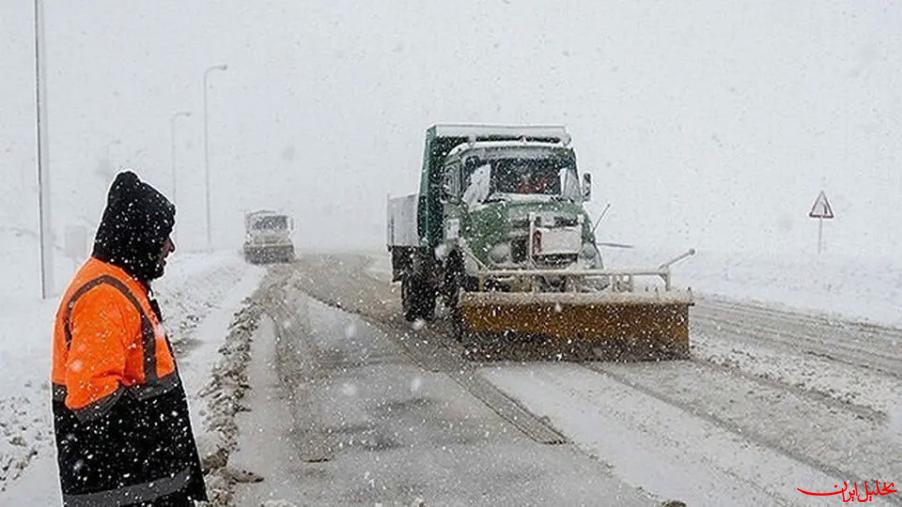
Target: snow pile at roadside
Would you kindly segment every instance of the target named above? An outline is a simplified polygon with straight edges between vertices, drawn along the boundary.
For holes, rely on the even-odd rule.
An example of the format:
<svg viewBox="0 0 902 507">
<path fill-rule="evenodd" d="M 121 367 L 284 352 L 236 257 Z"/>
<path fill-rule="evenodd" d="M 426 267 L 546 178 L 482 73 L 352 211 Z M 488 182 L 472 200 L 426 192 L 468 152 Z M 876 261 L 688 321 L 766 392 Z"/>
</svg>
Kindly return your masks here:
<svg viewBox="0 0 902 507">
<path fill-rule="evenodd" d="M 218 351 L 221 355 L 212 372 L 212 378 L 199 394 L 206 406 L 205 413 L 204 430 L 197 437 L 211 505 L 216 506 L 231 506 L 232 485 L 237 482 L 253 482 L 261 479 L 248 472 L 233 469 L 227 466 L 230 455 L 237 445 L 238 429 L 235 420 L 236 413 L 247 409 L 240 403 L 249 387 L 246 368 L 250 358 L 250 343 L 263 309 L 256 297 L 245 299 L 243 308 L 235 314 L 224 343 Z"/>
<path fill-rule="evenodd" d="M 49 401 L 50 394 L 49 381 L 51 333 L 57 302 L 53 300 L 9 300 L 0 302 L 5 309 L 0 316 L 0 369 L 3 373 L 0 377 L 0 493 L 5 490 L 9 482 L 15 480 L 30 463 L 40 455 L 52 452 L 53 440 Z"/>
<path fill-rule="evenodd" d="M 154 290 L 164 316 L 167 333 L 173 344 L 177 346 L 192 334 L 202 319 L 221 303 L 226 292 L 233 288 L 247 271 L 248 266 L 233 252 L 224 251 L 208 255 L 196 254 L 188 254 L 167 268 L 167 275 L 154 284 Z"/>
<path fill-rule="evenodd" d="M 815 252 L 755 252 L 729 253 L 698 248 L 696 255 L 678 263 L 672 267 L 674 285 L 682 288 L 691 287 L 696 293 L 718 295 L 740 300 L 761 302 L 898 327 L 902 327 L 902 314 L 898 310 L 902 305 L 902 259 L 881 258 L 864 255 L 852 257 L 826 252 L 820 255 Z M 613 268 L 656 266 L 676 256 L 682 251 L 657 252 L 652 249 L 637 248 L 633 249 L 604 249 L 606 267 Z"/>
<path fill-rule="evenodd" d="M 13 396 L 0 399 L 0 413 L 4 413 L 4 420 L 0 421 L 0 491 L 5 490 L 6 481 L 16 479 L 38 453 L 38 449 L 52 442 L 52 434 L 48 424 L 50 419 L 48 415 L 39 412 L 26 396 Z"/>
</svg>

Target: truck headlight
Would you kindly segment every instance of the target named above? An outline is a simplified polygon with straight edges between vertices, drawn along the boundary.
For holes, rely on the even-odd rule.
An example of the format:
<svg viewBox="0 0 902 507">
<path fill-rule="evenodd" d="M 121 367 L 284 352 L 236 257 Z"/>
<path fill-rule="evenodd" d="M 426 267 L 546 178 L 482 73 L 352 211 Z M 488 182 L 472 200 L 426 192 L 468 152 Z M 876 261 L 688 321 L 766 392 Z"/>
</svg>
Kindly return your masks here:
<svg viewBox="0 0 902 507">
<path fill-rule="evenodd" d="M 507 243 L 501 243 L 494 246 L 489 252 L 489 257 L 491 261 L 497 264 L 501 264 L 509 261 L 511 257 L 511 246 Z"/>
<path fill-rule="evenodd" d="M 581 254 L 582 258 L 587 260 L 591 260 L 595 258 L 597 254 L 597 250 L 594 244 L 586 243 L 582 245 Z"/>
</svg>

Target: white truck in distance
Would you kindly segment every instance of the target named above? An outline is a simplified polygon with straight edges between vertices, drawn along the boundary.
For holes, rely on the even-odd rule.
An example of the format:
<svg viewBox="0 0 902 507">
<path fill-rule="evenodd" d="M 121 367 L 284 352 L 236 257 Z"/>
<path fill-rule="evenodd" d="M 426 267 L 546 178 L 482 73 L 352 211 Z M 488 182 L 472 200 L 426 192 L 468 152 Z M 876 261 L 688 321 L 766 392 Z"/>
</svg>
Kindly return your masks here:
<svg viewBox="0 0 902 507">
<path fill-rule="evenodd" d="M 291 262 L 294 257 L 294 248 L 291 238 L 293 226 L 293 221 L 288 215 L 267 210 L 246 213 L 245 220 L 246 234 L 243 249 L 245 258 L 249 263 Z"/>
</svg>

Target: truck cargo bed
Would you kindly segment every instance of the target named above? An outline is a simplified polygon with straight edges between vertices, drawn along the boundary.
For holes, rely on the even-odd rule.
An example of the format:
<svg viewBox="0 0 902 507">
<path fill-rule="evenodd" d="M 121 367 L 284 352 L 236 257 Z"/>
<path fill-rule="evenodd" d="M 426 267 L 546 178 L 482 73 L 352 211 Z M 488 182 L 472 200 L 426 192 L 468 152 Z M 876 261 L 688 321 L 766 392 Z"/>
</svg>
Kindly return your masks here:
<svg viewBox="0 0 902 507">
<path fill-rule="evenodd" d="M 396 247 L 419 247 L 419 237 L 417 227 L 417 194 L 410 195 L 396 198 L 389 198 L 387 208 L 387 245 L 389 248 Z"/>
</svg>

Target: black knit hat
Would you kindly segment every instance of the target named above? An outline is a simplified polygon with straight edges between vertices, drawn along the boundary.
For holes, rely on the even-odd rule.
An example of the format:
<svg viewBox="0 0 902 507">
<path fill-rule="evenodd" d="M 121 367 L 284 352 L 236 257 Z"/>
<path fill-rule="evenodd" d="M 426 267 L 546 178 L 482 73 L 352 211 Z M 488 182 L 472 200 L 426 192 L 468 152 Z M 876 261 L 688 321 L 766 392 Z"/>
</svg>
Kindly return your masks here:
<svg viewBox="0 0 902 507">
<path fill-rule="evenodd" d="M 132 171 L 126 171 L 117 175 L 109 191 L 107 204 L 95 237 L 93 256 L 101 260 L 115 265 L 123 269 L 136 279 L 147 282 L 163 275 L 163 269 L 157 262 L 164 243 L 172 231 L 175 220 L 175 207 L 165 196 L 148 184 L 141 181 Z"/>
</svg>

